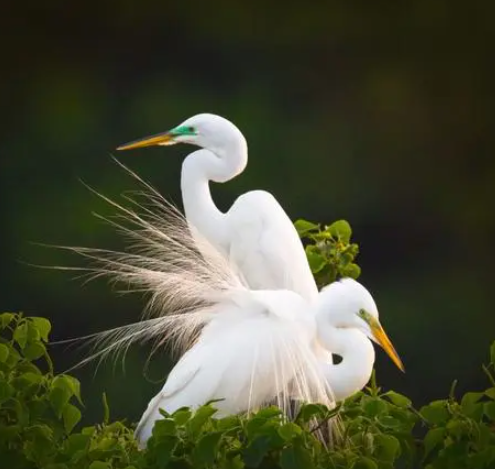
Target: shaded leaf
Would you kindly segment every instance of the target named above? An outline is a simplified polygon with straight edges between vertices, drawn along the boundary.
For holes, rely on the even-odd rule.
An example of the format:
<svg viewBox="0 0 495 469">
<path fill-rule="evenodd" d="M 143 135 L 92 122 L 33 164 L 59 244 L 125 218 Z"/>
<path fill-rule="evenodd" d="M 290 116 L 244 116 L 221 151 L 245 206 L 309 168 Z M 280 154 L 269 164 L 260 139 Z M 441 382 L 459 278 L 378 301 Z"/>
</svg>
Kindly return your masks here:
<svg viewBox="0 0 495 469">
<path fill-rule="evenodd" d="M 111 469 L 111 465 L 108 463 L 101 461 L 94 461 L 89 465 L 88 469 Z"/>
<path fill-rule="evenodd" d="M 69 403 L 63 408 L 62 415 L 64 424 L 65 432 L 70 433 L 78 422 L 80 421 L 81 417 L 81 413 L 79 409 L 75 406 Z"/>
<path fill-rule="evenodd" d="M 171 418 L 168 417 L 157 420 L 154 425 L 153 433 L 156 437 L 167 436 L 171 436 L 176 435 L 177 432 L 175 420 Z"/>
<path fill-rule="evenodd" d="M 0 361 L 1 363 L 5 363 L 6 362 L 9 355 L 9 348 L 7 345 L 0 343 Z"/>
<path fill-rule="evenodd" d="M 282 451 L 280 457 L 280 467 L 283 469 L 310 469 L 315 467 L 313 460 L 309 451 L 300 444 L 296 444 L 294 445 L 285 447 Z"/>
<path fill-rule="evenodd" d="M 361 457 L 360 459 L 356 461 L 352 467 L 352 469 L 378 469 L 378 466 L 375 461 L 367 457 Z"/>
<path fill-rule="evenodd" d="M 382 399 L 378 398 L 365 396 L 361 403 L 362 408 L 365 414 L 369 417 L 373 417 L 386 412 L 387 408 L 387 404 Z"/>
<path fill-rule="evenodd" d="M 392 462 L 399 456 L 400 452 L 400 444 L 399 440 L 395 437 L 391 435 L 383 434 L 377 434 L 374 441 L 378 449 L 377 452 L 380 459 Z"/>
<path fill-rule="evenodd" d="M 271 444 L 270 441 L 270 437 L 265 435 L 260 435 L 253 440 L 243 451 L 243 459 L 246 465 L 250 467 L 258 467 L 270 449 Z"/>
<path fill-rule="evenodd" d="M 0 381 L 0 404 L 6 401 L 11 397 L 14 395 L 15 391 L 11 384 L 5 381 Z"/>
<path fill-rule="evenodd" d="M 426 435 L 424 439 L 424 458 L 426 458 L 441 442 L 442 444 L 446 431 L 447 430 L 443 427 L 438 428 L 430 429 Z"/>
<path fill-rule="evenodd" d="M 385 393 L 384 392 L 383 396 L 387 397 L 393 404 L 399 407 L 404 408 L 411 406 L 412 403 L 410 399 L 407 397 L 394 391 L 389 391 Z"/>
<path fill-rule="evenodd" d="M 302 429 L 296 424 L 292 422 L 288 422 L 279 427 L 278 430 L 278 434 L 286 441 L 290 441 L 294 439 L 294 438 L 302 433 Z"/>
<path fill-rule="evenodd" d="M 35 360 L 39 358 L 45 354 L 45 347 L 42 343 L 38 342 L 34 341 L 36 342 L 31 342 L 27 344 L 23 351 L 25 357 L 30 360 Z"/>
<path fill-rule="evenodd" d="M 447 421 L 449 417 L 449 413 L 446 407 L 446 401 L 442 400 L 437 400 L 421 408 L 420 412 L 423 417 L 431 424 L 443 424 Z"/>
<path fill-rule="evenodd" d="M 194 449 L 194 459 L 198 462 L 202 464 L 212 464 L 215 460 L 217 452 L 218 445 L 222 437 L 223 432 L 216 432 L 208 433 L 202 437 L 200 439 Z"/>
<path fill-rule="evenodd" d="M 495 422 L 495 402 L 488 402 L 483 405 L 485 415 L 493 421 Z"/>
</svg>

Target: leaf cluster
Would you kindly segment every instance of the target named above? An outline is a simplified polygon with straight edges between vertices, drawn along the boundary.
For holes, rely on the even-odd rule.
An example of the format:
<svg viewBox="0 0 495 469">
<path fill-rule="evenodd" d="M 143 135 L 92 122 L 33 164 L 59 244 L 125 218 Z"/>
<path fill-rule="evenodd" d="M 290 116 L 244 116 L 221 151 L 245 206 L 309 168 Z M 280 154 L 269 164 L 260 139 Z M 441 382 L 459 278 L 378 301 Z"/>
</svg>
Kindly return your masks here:
<svg viewBox="0 0 495 469">
<path fill-rule="evenodd" d="M 163 419 L 157 421 L 145 449 L 139 450 L 133 435 L 133 427 L 119 421 L 110 423 L 108 407 L 104 398 L 104 415 L 102 424 L 79 428 L 82 406 L 79 381 L 67 374 L 55 374 L 46 348 L 51 325 L 46 319 L 5 313 L 0 316 L 0 461 L 5 468 L 84 469 L 224 468 L 229 469 L 255 468 L 310 469 L 314 468 L 359 469 L 425 468 L 430 469 L 486 469 L 495 467 L 495 343 L 491 346 L 490 363 L 484 367 L 490 386 L 484 392 L 468 392 L 458 400 L 453 386 L 448 399 L 435 401 L 417 410 L 406 396 L 377 387 L 374 374 L 368 387 L 345 401 L 338 408 L 330 410 L 321 405 L 303 404 L 295 419 L 289 420 L 276 406 L 263 409 L 253 415 L 218 418 L 212 401 L 194 412 L 184 407 L 171 414 L 162 411 Z"/>
<path fill-rule="evenodd" d="M 305 248 L 307 258 L 313 274 L 319 287 L 327 285 L 340 278 L 347 277 L 357 279 L 361 273 L 361 269 L 354 261 L 359 252 L 359 248 L 357 244 L 351 242 L 352 230 L 348 222 L 344 220 L 338 220 L 327 226 L 323 226 L 301 219 L 294 223 L 300 237 L 307 242 Z"/>
</svg>

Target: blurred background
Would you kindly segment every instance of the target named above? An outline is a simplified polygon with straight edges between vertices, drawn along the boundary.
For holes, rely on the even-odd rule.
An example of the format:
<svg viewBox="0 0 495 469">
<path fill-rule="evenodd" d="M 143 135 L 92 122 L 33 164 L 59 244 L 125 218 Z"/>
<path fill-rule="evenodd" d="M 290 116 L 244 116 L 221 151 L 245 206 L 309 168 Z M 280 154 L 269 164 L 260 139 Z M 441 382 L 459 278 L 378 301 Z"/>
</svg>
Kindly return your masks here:
<svg viewBox="0 0 495 469">
<path fill-rule="evenodd" d="M 214 112 L 229 118 L 240 127 L 249 142 L 250 160 L 246 172 L 227 184 L 211 187 L 218 206 L 226 210 L 239 194 L 259 187 L 273 192 L 293 220 L 301 217 L 326 224 L 343 217 L 351 223 L 360 251 L 361 280 L 375 295 L 384 323 L 406 365 L 407 373 L 402 375 L 381 351 L 377 351 L 377 375 L 380 385 L 410 395 L 417 405 L 446 396 L 453 379 L 459 379 L 459 391 L 485 386 L 481 365 L 495 336 L 495 309 L 493 298 L 495 163 L 493 158 L 495 113 L 493 51 L 495 6 L 488 2 L 458 2 L 418 0 L 407 5 L 380 1 L 362 5 L 317 1 L 306 7 L 288 1 L 281 9 L 260 1 L 238 3 L 216 0 L 206 2 L 112 1 L 52 2 L 10 2 L 2 16 L 0 48 L 2 55 L 0 102 L 2 111 L 0 176 L 2 309 L 47 317 L 53 322 L 53 339 L 59 340 L 83 335 L 137 320 L 145 301 L 137 295 L 122 295 L 102 280 L 86 284 L 73 273 L 35 268 L 29 264 L 82 266 L 85 261 L 33 243 L 119 248 L 118 236 L 90 213 L 112 214 L 80 181 L 113 198 L 136 185 L 110 158 L 118 144 L 172 127 L 198 112 Z M 132 349 L 124 364 L 89 365 L 73 373 L 82 380 L 88 419 L 101 419 L 101 392 L 108 394 L 112 416 L 136 420 L 164 380 L 171 364 L 166 356 L 156 357 L 143 373 L 148 348 Z M 193 147 L 179 146 L 120 153 L 117 157 L 170 199 L 180 203 L 179 179 L 182 160 Z M 59 372 L 75 364 L 87 351 L 61 345 L 51 348 Z"/>
</svg>

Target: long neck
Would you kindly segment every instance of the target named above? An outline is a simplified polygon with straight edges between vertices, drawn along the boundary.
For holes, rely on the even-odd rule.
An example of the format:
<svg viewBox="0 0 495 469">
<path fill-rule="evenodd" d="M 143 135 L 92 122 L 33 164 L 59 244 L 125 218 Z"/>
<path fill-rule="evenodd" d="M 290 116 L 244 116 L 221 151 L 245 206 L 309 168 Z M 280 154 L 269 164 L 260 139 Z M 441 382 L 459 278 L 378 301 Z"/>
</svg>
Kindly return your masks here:
<svg viewBox="0 0 495 469">
<path fill-rule="evenodd" d="M 226 182 L 242 172 L 247 162 L 247 147 L 244 140 L 227 146 L 221 150 L 215 152 L 203 149 L 194 152 L 187 157 L 182 165 L 181 186 L 184 208 L 187 220 L 212 244 L 223 249 L 227 249 L 227 236 L 225 222 L 225 215 L 216 206 L 211 196 L 209 185 L 210 180 L 217 182 Z"/>
<path fill-rule="evenodd" d="M 338 364 L 326 362 L 321 362 L 322 370 L 334 394 L 337 401 L 343 400 L 362 389 L 368 381 L 371 375 L 373 366 L 375 359 L 375 352 L 370 340 L 360 330 L 349 328 L 335 328 L 327 324 L 318 326 L 318 334 L 321 341 L 329 351 L 342 357 L 342 361 Z"/>
</svg>

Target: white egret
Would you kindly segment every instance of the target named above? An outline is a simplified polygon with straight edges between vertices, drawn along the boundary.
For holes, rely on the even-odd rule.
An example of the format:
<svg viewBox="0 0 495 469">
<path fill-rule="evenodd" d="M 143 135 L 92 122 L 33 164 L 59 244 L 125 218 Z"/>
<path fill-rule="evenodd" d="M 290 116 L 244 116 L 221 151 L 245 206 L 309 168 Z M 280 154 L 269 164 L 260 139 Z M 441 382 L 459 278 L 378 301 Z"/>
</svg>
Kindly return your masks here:
<svg viewBox="0 0 495 469">
<path fill-rule="evenodd" d="M 106 199 L 121 211 L 120 217 L 131 223 L 130 228 L 117 221 L 112 223 L 134 241 L 124 253 L 86 248 L 72 248 L 77 252 L 97 261 L 89 270 L 96 275 L 109 275 L 126 286 L 151 295 L 147 311 L 156 317 L 95 335 L 101 350 L 86 360 L 127 349 L 132 342 L 155 338 L 158 347 L 169 340 L 188 349 L 171 372 L 163 388 L 151 401 L 138 426 L 137 436 L 142 445 L 150 437 L 154 422 L 161 417 L 160 408 L 171 412 L 182 406 L 196 407 L 212 399 L 225 399 L 215 404 L 222 414 L 227 414 L 253 410 L 277 398 L 282 406 L 290 399 L 324 403 L 330 406 L 362 388 L 369 381 L 375 356 L 370 339 L 381 345 L 401 370 L 403 365 L 378 320 L 378 311 L 372 297 L 364 287 L 352 279 L 345 279 L 322 289 L 317 306 L 295 292 L 286 290 L 254 290 L 248 286 L 235 265 L 231 263 L 192 227 L 193 237 L 188 228 L 188 222 L 154 191 L 144 204 L 135 203 L 144 211 L 143 215 Z M 314 347 L 317 331 L 321 343 L 326 349 L 342 356 L 342 362 L 334 366 L 330 360 L 322 360 Z"/>
<path fill-rule="evenodd" d="M 205 113 L 193 116 L 169 131 L 141 139 L 119 146 L 117 150 L 127 150 L 157 145 L 170 145 L 183 142 L 203 147 L 187 156 L 182 166 L 181 187 L 186 218 L 206 239 L 236 265 L 252 289 L 285 289 L 293 291 L 313 302 L 319 297 L 317 287 L 309 267 L 301 241 L 290 219 L 275 198 L 268 192 L 260 190 L 251 191 L 238 197 L 228 212 L 222 213 L 213 202 L 208 184 L 210 180 L 221 183 L 231 180 L 245 169 L 248 157 L 247 143 L 241 131 L 231 122 L 220 116 Z"/>
</svg>

